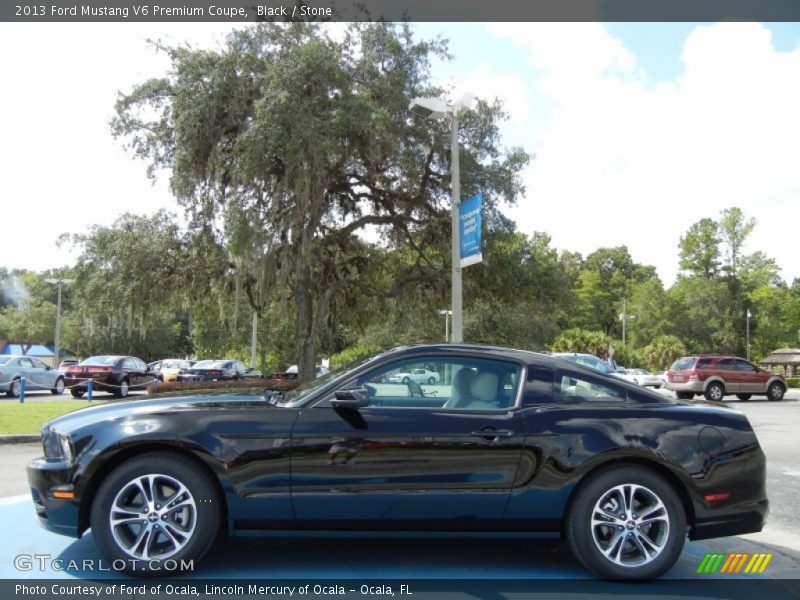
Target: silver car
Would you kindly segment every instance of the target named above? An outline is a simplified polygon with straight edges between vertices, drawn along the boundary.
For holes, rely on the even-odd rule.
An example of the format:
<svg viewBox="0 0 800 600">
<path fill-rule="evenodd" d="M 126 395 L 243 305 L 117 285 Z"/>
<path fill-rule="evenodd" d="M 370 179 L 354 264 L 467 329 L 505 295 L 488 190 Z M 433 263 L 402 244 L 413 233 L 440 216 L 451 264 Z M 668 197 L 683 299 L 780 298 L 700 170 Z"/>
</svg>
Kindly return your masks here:
<svg viewBox="0 0 800 600">
<path fill-rule="evenodd" d="M 20 395 L 21 380 L 24 376 L 26 383 L 26 390 L 30 391 L 48 389 L 55 395 L 63 394 L 65 388 L 64 377 L 61 372 L 47 365 L 37 358 L 17 355 L 0 355 L 0 393 L 4 392 L 11 397 L 16 397 Z"/>
<path fill-rule="evenodd" d="M 627 369 L 623 377 L 628 380 L 639 385 L 653 387 L 657 389 L 666 385 L 666 382 L 662 375 L 652 373 L 645 369 Z"/>
</svg>

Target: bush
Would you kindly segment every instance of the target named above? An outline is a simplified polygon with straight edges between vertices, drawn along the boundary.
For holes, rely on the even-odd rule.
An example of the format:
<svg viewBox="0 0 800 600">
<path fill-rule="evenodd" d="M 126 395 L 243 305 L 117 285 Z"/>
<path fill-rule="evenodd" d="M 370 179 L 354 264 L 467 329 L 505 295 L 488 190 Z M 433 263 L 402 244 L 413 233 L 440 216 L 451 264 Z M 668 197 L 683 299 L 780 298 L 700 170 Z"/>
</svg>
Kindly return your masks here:
<svg viewBox="0 0 800 600">
<path fill-rule="evenodd" d="M 355 361 L 360 360 L 378 352 L 382 349 L 377 346 L 370 344 L 365 344 L 348 348 L 337 354 L 330 357 L 330 367 L 332 371 Z"/>
<path fill-rule="evenodd" d="M 790 388 L 800 388 L 800 377 L 788 377 L 786 378 L 787 386 Z"/>
<path fill-rule="evenodd" d="M 260 392 L 267 390 L 287 391 L 297 387 L 300 382 L 296 380 L 253 379 L 236 381 L 178 382 L 161 383 L 149 384 L 146 389 L 148 397 L 163 394 L 172 394 L 180 392 L 233 391 L 247 391 Z"/>
</svg>

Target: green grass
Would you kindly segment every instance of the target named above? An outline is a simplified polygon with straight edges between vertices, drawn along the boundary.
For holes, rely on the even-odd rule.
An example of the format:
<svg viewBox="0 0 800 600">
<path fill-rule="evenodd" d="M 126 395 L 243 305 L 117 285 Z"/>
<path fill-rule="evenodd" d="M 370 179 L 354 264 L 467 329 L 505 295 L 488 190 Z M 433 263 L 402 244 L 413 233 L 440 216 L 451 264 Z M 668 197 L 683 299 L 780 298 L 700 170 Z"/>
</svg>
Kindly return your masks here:
<svg viewBox="0 0 800 600">
<path fill-rule="evenodd" d="M 28 401 L 20 404 L 17 400 L 5 400 L 0 403 L 0 435 L 19 434 L 38 434 L 44 423 L 58 416 L 87 406 L 101 404 L 102 402 L 89 402 L 85 400 L 68 400 L 35 401 Z"/>
</svg>

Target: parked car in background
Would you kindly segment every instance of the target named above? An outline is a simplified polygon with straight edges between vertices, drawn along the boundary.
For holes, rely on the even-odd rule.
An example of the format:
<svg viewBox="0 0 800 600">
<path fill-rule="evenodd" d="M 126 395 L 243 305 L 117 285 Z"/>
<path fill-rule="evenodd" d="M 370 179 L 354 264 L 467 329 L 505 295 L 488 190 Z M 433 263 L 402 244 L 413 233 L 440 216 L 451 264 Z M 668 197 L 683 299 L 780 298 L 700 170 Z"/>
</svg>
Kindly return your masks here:
<svg viewBox="0 0 800 600">
<path fill-rule="evenodd" d="M 188 382 L 197 381 L 217 381 L 238 380 L 248 378 L 262 378 L 263 376 L 261 372 L 247 366 L 244 362 L 236 360 L 204 360 L 196 363 L 192 366 L 177 375 L 177 381 L 184 381 Z"/>
<path fill-rule="evenodd" d="M 55 395 L 61 395 L 65 388 L 65 379 L 62 373 L 39 360 L 33 357 L 17 355 L 0 355 L 0 393 L 4 392 L 11 397 L 20 397 L 21 380 L 24 376 L 26 383 L 26 390 L 30 391 L 48 389 Z"/>
<path fill-rule="evenodd" d="M 147 385 L 155 381 L 155 375 L 140 358 L 129 356 L 103 355 L 90 357 L 75 365 L 67 367 L 65 375 L 65 383 L 69 387 L 73 397 L 80 398 L 85 394 L 88 388 L 88 382 L 91 378 L 93 390 L 109 392 L 120 398 L 126 397 L 131 389 L 143 389 Z"/>
<path fill-rule="evenodd" d="M 627 380 L 642 386 L 653 387 L 658 389 L 665 385 L 665 381 L 661 375 L 652 373 L 645 369 L 626 369 L 622 377 Z"/>
<path fill-rule="evenodd" d="M 63 373 L 67 372 L 66 371 L 67 367 L 71 366 L 76 365 L 80 362 L 78 359 L 64 359 L 60 364 L 58 370 Z"/>
<path fill-rule="evenodd" d="M 287 380 L 298 379 L 299 372 L 298 365 L 292 365 L 283 372 L 277 372 L 272 375 L 272 379 Z M 319 364 L 315 366 L 315 378 L 318 378 L 329 373 L 330 369 Z"/>
<path fill-rule="evenodd" d="M 623 379 L 622 374 L 617 372 L 615 367 L 613 367 L 607 362 L 594 355 L 586 353 L 558 352 L 553 352 L 551 356 L 569 361 L 593 369 L 602 373 L 614 376 Z"/>
<path fill-rule="evenodd" d="M 407 384 L 411 381 L 420 384 L 426 384 L 433 385 L 440 381 L 440 376 L 438 372 L 432 371 L 425 368 L 417 368 L 413 369 L 402 369 L 388 376 L 389 383 L 402 383 Z"/>
<path fill-rule="evenodd" d="M 161 382 L 176 382 L 179 374 L 184 373 L 194 365 L 197 361 L 193 360 L 179 359 L 164 359 L 147 364 L 148 366 L 155 374 L 157 379 Z"/>
<path fill-rule="evenodd" d="M 723 406 L 684 402 L 570 362 L 526 351 L 469 344 L 440 344 L 403 347 L 371 357 L 345 369 L 268 398 L 236 394 L 156 399 L 86 408 L 51 420 L 41 431 L 44 456 L 27 465 L 35 515 L 46 530 L 79 538 L 88 529 L 104 558 L 132 575 L 159 575 L 169 563 L 197 565 L 224 529 L 232 535 L 276 534 L 364 536 L 417 534 L 460 539 L 466 536 L 563 537 L 578 560 L 597 577 L 642 580 L 660 577 L 678 560 L 686 539 L 696 540 L 761 531 L 768 513 L 765 456 L 746 415 Z M 452 383 L 429 391 L 417 383 L 376 385 L 370 382 L 398 369 L 453 373 Z M 535 561 L 536 544 L 525 549 Z"/>
<path fill-rule="evenodd" d="M 667 389 L 675 392 L 679 398 L 688 399 L 696 395 L 704 395 L 708 400 L 721 401 L 727 395 L 735 395 L 741 400 L 748 400 L 754 395 L 766 395 L 769 400 L 776 401 L 782 400 L 787 388 L 786 382 L 782 376 L 760 368 L 752 363 L 741 358 L 727 355 L 696 355 L 681 358 L 675 361 L 667 373 Z"/>
</svg>

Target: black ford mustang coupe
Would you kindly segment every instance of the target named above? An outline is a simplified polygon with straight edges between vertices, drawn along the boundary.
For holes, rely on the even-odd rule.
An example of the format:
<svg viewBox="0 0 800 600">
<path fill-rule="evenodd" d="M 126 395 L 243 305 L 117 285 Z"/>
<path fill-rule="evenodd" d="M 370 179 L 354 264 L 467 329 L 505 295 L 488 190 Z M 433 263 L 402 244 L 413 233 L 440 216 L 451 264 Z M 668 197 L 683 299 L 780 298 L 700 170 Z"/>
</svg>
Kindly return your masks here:
<svg viewBox="0 0 800 600">
<path fill-rule="evenodd" d="M 225 395 L 139 400 L 84 409 L 55 419 L 43 427 L 44 456 L 27 466 L 36 514 L 45 529 L 77 537 L 90 528 L 105 557 L 134 574 L 158 573 L 165 562 L 200 559 L 223 527 L 233 535 L 252 535 L 260 531 L 392 534 L 413 531 L 441 534 L 563 536 L 581 563 L 601 578 L 655 579 L 675 564 L 685 541 L 760 531 L 768 512 L 765 484 L 765 458 L 746 416 L 720 405 L 679 401 L 560 359 L 532 352 L 468 344 L 409 346 L 389 351 L 284 393 L 266 392 L 264 397 Z M 387 374 L 399 370 L 426 369 L 440 375 L 434 384 L 391 383 Z"/>
</svg>

